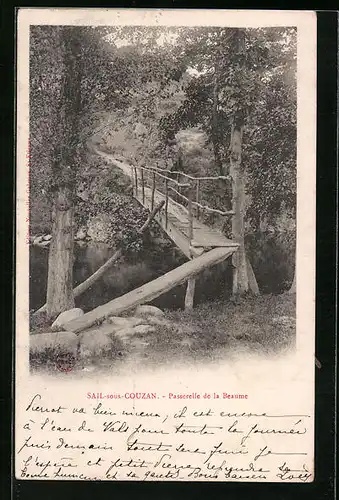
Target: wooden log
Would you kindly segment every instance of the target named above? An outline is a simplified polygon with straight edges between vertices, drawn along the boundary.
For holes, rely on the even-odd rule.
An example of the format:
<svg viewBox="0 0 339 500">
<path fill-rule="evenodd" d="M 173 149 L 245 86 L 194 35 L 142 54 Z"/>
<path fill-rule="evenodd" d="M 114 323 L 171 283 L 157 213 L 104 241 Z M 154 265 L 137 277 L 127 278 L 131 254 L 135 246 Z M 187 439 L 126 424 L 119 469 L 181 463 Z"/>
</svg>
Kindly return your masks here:
<svg viewBox="0 0 339 500">
<path fill-rule="evenodd" d="M 193 238 L 193 219 L 192 200 L 192 193 L 190 189 L 189 193 L 188 206 L 188 213 L 189 231 L 189 241 L 191 242 Z"/>
<path fill-rule="evenodd" d="M 138 198 L 138 182 L 137 169 L 138 168 L 134 167 L 135 184 L 135 197 Z"/>
<path fill-rule="evenodd" d="M 130 167 L 131 171 L 132 187 L 132 196 L 135 197 L 136 195 L 134 188 L 134 172 L 132 164 Z"/>
<path fill-rule="evenodd" d="M 153 220 L 155 216 L 161 209 L 165 203 L 165 200 L 162 200 L 158 205 L 154 207 L 148 218 L 141 228 L 138 231 L 139 234 L 143 233 L 147 228 L 152 220 Z"/>
<path fill-rule="evenodd" d="M 200 183 L 199 178 L 196 182 L 196 203 L 197 211 L 196 215 L 198 220 L 199 220 L 200 212 L 200 208 L 199 204 L 200 200 Z"/>
<path fill-rule="evenodd" d="M 157 174 L 153 173 L 152 191 L 151 203 L 151 207 L 152 211 L 154 207 L 155 188 L 155 175 Z"/>
<path fill-rule="evenodd" d="M 101 277 L 105 274 L 105 273 L 118 259 L 122 255 L 122 251 L 119 249 L 114 253 L 112 257 L 88 278 L 82 283 L 73 289 L 73 294 L 74 298 L 76 298 L 86 291 L 89 288 Z M 155 216 L 161 209 L 166 201 L 161 201 L 153 210 L 150 214 L 148 218 L 141 228 L 139 228 L 138 233 L 141 234 L 145 231 Z M 46 303 L 41 308 L 34 312 L 34 315 L 40 313 L 44 312 L 46 309 Z"/>
<path fill-rule="evenodd" d="M 141 170 L 141 176 L 142 192 L 142 202 L 144 206 L 145 203 L 145 197 L 144 180 L 144 172 L 142 168 Z"/>
<path fill-rule="evenodd" d="M 165 183 L 165 195 L 166 199 L 165 210 L 165 227 L 167 230 L 168 224 L 168 181 L 166 178 Z"/>
<path fill-rule="evenodd" d="M 78 333 L 102 321 L 112 315 L 118 315 L 132 309 L 138 305 L 148 303 L 164 293 L 194 277 L 205 269 L 223 261 L 235 251 L 234 247 L 230 248 L 220 247 L 212 250 L 190 261 L 146 284 L 87 313 L 81 317 L 71 321 L 63 327 L 68 331 L 72 331 Z"/>
<path fill-rule="evenodd" d="M 185 310 L 192 310 L 194 306 L 194 301 L 195 285 L 196 281 L 195 278 L 192 278 L 187 281 L 187 285 L 185 299 Z"/>
</svg>

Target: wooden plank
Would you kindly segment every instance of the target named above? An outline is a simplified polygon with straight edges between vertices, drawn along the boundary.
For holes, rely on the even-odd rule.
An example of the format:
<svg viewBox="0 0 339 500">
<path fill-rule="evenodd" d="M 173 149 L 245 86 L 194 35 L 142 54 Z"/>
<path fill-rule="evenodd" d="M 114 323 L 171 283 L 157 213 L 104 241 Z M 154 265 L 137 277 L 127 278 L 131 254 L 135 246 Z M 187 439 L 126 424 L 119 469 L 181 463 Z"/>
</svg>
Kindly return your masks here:
<svg viewBox="0 0 339 500">
<path fill-rule="evenodd" d="M 238 247 L 238 244 L 227 238 L 216 230 L 212 229 L 195 219 L 193 219 L 194 237 L 192 241 L 192 246 L 210 248 L 221 246 L 226 247 Z M 175 226 L 177 230 L 182 232 L 183 236 L 189 240 L 190 235 L 189 232 L 190 224 L 188 218 L 188 211 L 183 207 L 179 209 L 176 204 L 174 206 L 170 197 L 168 200 L 168 221 L 171 221 L 173 226 Z M 150 189 L 145 188 L 145 207 L 151 209 L 151 201 L 152 193 Z M 156 192 L 154 197 L 157 201 L 166 199 L 162 193 Z M 171 237 L 171 236 L 166 228 L 166 221 L 160 224 L 167 234 Z"/>
<path fill-rule="evenodd" d="M 187 282 L 187 286 L 185 298 L 185 310 L 192 310 L 194 306 L 194 301 L 195 285 L 196 281 L 195 278 L 190 278 Z"/>
<path fill-rule="evenodd" d="M 146 203 L 145 202 L 145 194 L 144 177 L 144 172 L 142 168 L 141 170 L 141 175 L 142 191 L 142 204 Z"/>
<path fill-rule="evenodd" d="M 166 229 L 166 221 L 157 217 L 158 222 L 168 235 L 187 256 L 187 249 L 189 242 L 184 244 L 184 239 L 189 239 L 189 235 L 188 228 L 189 226 L 187 209 L 169 197 L 167 209 L 168 219 L 168 224 Z M 230 247 L 237 248 L 239 245 L 235 242 L 227 238 L 221 233 L 205 225 L 196 219 L 193 219 L 194 238 L 190 244 L 194 247 L 201 247 L 205 248 L 224 247 L 226 248 Z M 166 199 L 165 195 L 157 191 L 153 192 L 153 190 L 145 186 L 144 200 L 139 199 L 141 196 L 137 198 L 142 205 L 151 210 L 154 206 L 154 204 Z M 105 157 L 110 160 L 127 175 L 131 176 L 131 166 L 115 159 L 111 155 L 97 151 L 100 155 Z M 172 237 L 175 235 L 176 240 Z M 187 226 L 187 230 L 183 229 Z"/>
<path fill-rule="evenodd" d="M 155 192 L 155 173 L 153 173 L 152 185 L 152 189 L 151 204 L 151 208 L 153 211 L 154 206 Z"/>
<path fill-rule="evenodd" d="M 190 261 L 146 284 L 89 312 L 85 314 L 81 317 L 71 321 L 63 327 L 68 331 L 72 331 L 78 333 L 102 321 L 112 315 L 118 315 L 131 309 L 140 304 L 144 304 L 150 302 L 159 296 L 186 281 L 193 278 L 203 270 L 224 260 L 234 252 L 234 249 L 227 248 L 216 248 Z"/>
</svg>

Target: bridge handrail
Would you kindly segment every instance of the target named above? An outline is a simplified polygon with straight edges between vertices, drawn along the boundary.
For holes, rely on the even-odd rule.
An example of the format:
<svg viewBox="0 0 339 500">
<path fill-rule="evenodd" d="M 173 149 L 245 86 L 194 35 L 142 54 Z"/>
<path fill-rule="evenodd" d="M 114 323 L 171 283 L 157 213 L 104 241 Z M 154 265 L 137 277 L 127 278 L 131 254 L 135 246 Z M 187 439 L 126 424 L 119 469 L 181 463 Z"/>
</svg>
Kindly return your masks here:
<svg viewBox="0 0 339 500">
<path fill-rule="evenodd" d="M 234 215 L 234 211 L 224 211 L 217 209 L 212 208 L 202 204 L 196 201 L 191 201 L 192 205 L 193 205 L 203 210 L 218 214 L 223 216 Z M 169 189 L 176 193 L 177 195 L 183 199 L 185 199 L 189 204 L 190 200 L 190 199 L 181 193 L 179 192 L 174 188 L 170 186 L 169 185 Z"/>
<path fill-rule="evenodd" d="M 140 168 L 144 170 L 153 171 L 157 172 L 159 175 L 163 175 L 162 173 L 164 172 L 174 174 L 178 174 L 189 179 L 194 181 L 211 180 L 232 180 L 231 176 L 193 176 L 184 172 L 175 170 L 173 171 L 169 169 L 163 169 L 159 167 L 149 167 L 139 166 L 135 168 Z M 169 178 L 173 181 L 175 179 Z"/>
<path fill-rule="evenodd" d="M 231 176 L 193 176 L 180 171 L 173 171 L 156 167 L 148 167 L 144 165 L 137 166 L 130 165 L 132 171 L 133 187 L 136 198 L 138 198 L 138 186 L 140 181 L 141 189 L 142 205 L 145 201 L 145 186 L 149 185 L 151 189 L 151 209 L 153 210 L 155 202 L 155 192 L 157 191 L 165 197 L 165 223 L 166 229 L 168 222 L 168 203 L 169 199 L 187 210 L 189 233 L 190 242 L 193 238 L 194 225 L 193 222 L 193 211 L 195 212 L 195 216 L 199 221 L 200 211 L 212 213 L 224 216 L 234 215 L 234 211 L 230 210 L 222 210 L 210 207 L 200 202 L 200 193 L 201 181 L 233 180 Z M 185 200 L 187 207 L 179 203 L 173 198 L 169 197 L 169 191 L 175 193 L 181 200 Z M 187 183 L 179 182 L 179 175 L 189 180 Z M 180 192 L 181 187 L 188 189 L 187 196 Z M 159 179 L 165 180 L 164 185 L 159 185 Z M 144 172 L 151 174 L 152 179 L 147 175 L 145 180 Z M 173 174 L 177 175 L 177 179 L 172 177 Z M 158 177 L 158 186 L 156 180 Z M 165 174 L 172 174 L 170 176 Z"/>
<path fill-rule="evenodd" d="M 152 173 L 156 173 L 158 176 L 174 183 L 179 187 L 188 187 L 188 189 L 191 185 L 188 183 L 181 183 L 175 179 L 172 178 L 167 176 L 162 173 L 159 173 L 159 170 L 153 167 L 141 167 L 137 166 L 139 167 L 134 167 L 145 171 L 148 171 Z M 167 172 L 174 173 L 170 171 L 169 171 Z"/>
</svg>

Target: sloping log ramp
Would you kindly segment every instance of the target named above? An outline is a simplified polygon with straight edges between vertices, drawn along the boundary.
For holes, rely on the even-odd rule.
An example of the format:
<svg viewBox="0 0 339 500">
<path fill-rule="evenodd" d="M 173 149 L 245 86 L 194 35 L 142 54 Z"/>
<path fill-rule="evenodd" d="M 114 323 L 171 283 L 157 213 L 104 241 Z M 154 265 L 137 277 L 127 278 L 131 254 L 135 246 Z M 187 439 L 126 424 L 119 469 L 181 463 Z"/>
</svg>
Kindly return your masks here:
<svg viewBox="0 0 339 500">
<path fill-rule="evenodd" d="M 67 331 L 78 333 L 93 326 L 101 322 L 109 316 L 116 315 L 126 312 L 134 308 L 138 305 L 150 302 L 159 296 L 177 286 L 193 278 L 205 269 L 223 261 L 234 253 L 237 247 L 226 248 L 224 247 L 219 247 L 213 249 L 165 274 L 154 280 L 126 294 L 98 307 L 78 318 L 67 323 L 64 327 Z"/>
</svg>

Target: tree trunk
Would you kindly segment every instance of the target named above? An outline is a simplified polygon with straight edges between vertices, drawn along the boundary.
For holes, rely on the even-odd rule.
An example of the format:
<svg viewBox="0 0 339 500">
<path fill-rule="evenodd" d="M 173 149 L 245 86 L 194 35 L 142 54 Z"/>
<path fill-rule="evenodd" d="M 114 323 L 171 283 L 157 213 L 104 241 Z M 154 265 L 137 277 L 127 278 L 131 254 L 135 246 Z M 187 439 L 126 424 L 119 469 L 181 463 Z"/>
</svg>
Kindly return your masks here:
<svg viewBox="0 0 339 500">
<path fill-rule="evenodd" d="M 245 199 L 245 185 L 241 162 L 241 154 L 243 130 L 243 125 L 235 122 L 232 127 L 230 154 L 230 174 L 232 178 L 232 189 L 233 193 L 232 204 L 232 210 L 236 213 L 232 218 L 232 235 L 234 240 L 240 245 L 237 251 L 233 254 L 232 261 L 234 267 L 233 284 L 233 295 L 247 293 L 249 288 L 246 256 L 244 238 L 244 221 Z"/>
<path fill-rule="evenodd" d="M 215 68 L 215 72 L 213 86 L 213 99 L 212 120 L 211 135 L 215 160 L 215 164 L 219 172 L 219 175 L 224 175 L 223 168 L 221 151 L 219 126 L 218 119 L 218 91 L 217 68 Z"/>
<path fill-rule="evenodd" d="M 73 253 L 74 237 L 73 230 L 75 177 L 77 165 L 77 146 L 79 142 L 79 116 L 81 105 L 80 93 L 81 83 L 81 39 L 73 27 L 63 26 L 60 32 L 60 39 L 63 49 L 63 76 L 59 104 L 59 108 L 55 111 L 58 115 L 59 141 L 54 152 L 52 171 L 52 178 L 54 197 L 54 216 L 51 245 L 49 253 L 48 276 L 46 306 L 47 317 L 51 318 L 63 311 L 74 307 L 73 286 Z"/>
<path fill-rule="evenodd" d="M 46 309 L 47 317 L 52 318 L 61 312 L 74 307 L 73 286 L 73 246 L 74 242 L 73 227 L 73 211 L 72 194 L 69 188 L 65 187 L 60 187 L 55 198 L 55 215 L 53 225 L 51 246 L 49 252 L 48 275 Z"/>
<path fill-rule="evenodd" d="M 232 179 L 232 209 L 235 215 L 232 218 L 232 234 L 233 238 L 239 245 L 238 250 L 233 254 L 232 261 L 234 270 L 233 281 L 233 295 L 242 295 L 250 290 L 257 295 L 259 290 L 252 267 L 246 257 L 245 244 L 245 232 L 244 223 L 246 192 L 244 172 L 242 161 L 242 147 L 244 126 L 246 111 L 241 102 L 238 102 L 238 108 L 233 117 L 231 134 L 230 149 L 230 175 Z M 236 44 L 236 50 L 239 55 L 239 64 L 245 60 L 245 35 L 243 29 L 237 29 Z"/>
<path fill-rule="evenodd" d="M 81 295 L 102 277 L 105 273 L 122 255 L 122 252 L 119 248 L 107 261 L 88 278 L 83 282 L 73 289 L 73 295 L 74 299 Z M 138 229 L 138 233 L 140 234 L 144 233 L 157 213 L 159 212 L 165 203 L 165 201 L 161 201 L 154 209 L 145 222 L 142 227 Z M 37 310 L 34 314 L 39 314 L 46 311 L 46 303 L 42 307 Z M 58 252 L 54 252 L 53 257 L 50 256 L 53 262 L 54 267 L 54 259 L 58 259 Z M 68 290 L 66 292 L 68 295 Z"/>
</svg>

